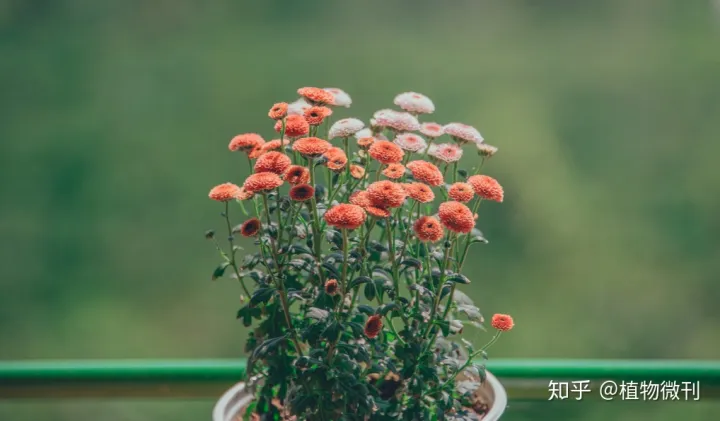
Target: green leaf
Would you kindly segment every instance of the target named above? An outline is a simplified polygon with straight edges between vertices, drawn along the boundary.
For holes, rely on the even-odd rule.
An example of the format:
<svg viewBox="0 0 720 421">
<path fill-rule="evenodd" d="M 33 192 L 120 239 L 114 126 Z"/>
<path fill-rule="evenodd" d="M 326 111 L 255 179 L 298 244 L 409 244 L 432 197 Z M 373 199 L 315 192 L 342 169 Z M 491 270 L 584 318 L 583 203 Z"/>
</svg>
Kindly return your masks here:
<svg viewBox="0 0 720 421">
<path fill-rule="evenodd" d="M 479 229 L 475 228 L 474 227 L 470 234 L 470 244 L 476 243 L 480 242 L 486 244 L 490 242 L 485 238 L 483 234 Z"/>
<path fill-rule="evenodd" d="M 460 273 L 452 273 L 446 277 L 446 281 L 462 284 L 470 284 L 471 281 L 464 275 Z"/>
<path fill-rule="evenodd" d="M 370 301 L 372 301 L 375 299 L 377 291 L 376 290 L 374 283 L 369 283 L 365 284 L 364 293 L 365 297 Z"/>
<path fill-rule="evenodd" d="M 370 306 L 365 304 L 362 304 L 357 306 L 357 310 L 361 313 L 365 314 L 369 316 L 375 314 L 375 310 L 374 308 Z"/>
<path fill-rule="evenodd" d="M 230 264 L 231 263 L 226 261 L 217 266 L 213 272 L 211 279 L 215 280 L 223 275 L 226 269 Z"/>
<path fill-rule="evenodd" d="M 361 276 L 356 278 L 350 282 L 349 289 L 352 289 L 363 284 L 365 284 L 369 282 L 372 282 L 372 279 L 366 276 Z"/>
<path fill-rule="evenodd" d="M 269 301 L 272 297 L 276 290 L 275 288 L 269 287 L 259 288 L 255 291 L 254 291 L 252 296 L 250 300 L 251 304 L 256 305 L 260 303 L 265 303 Z"/>
<path fill-rule="evenodd" d="M 395 303 L 387 303 L 389 304 L 385 304 L 378 308 L 377 313 L 382 316 L 386 316 L 388 312 L 393 311 L 391 310 L 399 309 L 398 305 Z"/>
<path fill-rule="evenodd" d="M 422 269 L 422 263 L 419 259 L 413 258 L 404 258 L 406 259 L 402 260 L 400 264 L 404 266 L 411 267 L 419 270 Z"/>
<path fill-rule="evenodd" d="M 448 321 L 444 320 L 440 320 L 440 321 L 437 320 L 433 322 L 433 323 L 439 326 L 443 334 L 443 336 L 448 337 L 450 334 L 450 324 Z"/>
</svg>

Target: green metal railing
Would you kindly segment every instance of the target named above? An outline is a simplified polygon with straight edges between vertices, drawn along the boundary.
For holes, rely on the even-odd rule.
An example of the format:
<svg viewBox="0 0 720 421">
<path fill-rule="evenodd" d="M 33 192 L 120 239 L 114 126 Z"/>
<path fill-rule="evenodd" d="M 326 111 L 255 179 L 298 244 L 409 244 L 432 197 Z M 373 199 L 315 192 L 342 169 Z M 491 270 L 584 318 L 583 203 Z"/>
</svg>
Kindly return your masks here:
<svg viewBox="0 0 720 421">
<path fill-rule="evenodd" d="M 95 397 L 127 398 L 131 397 L 210 398 L 217 397 L 232 384 L 242 379 L 245 372 L 245 360 L 200 360 L 158 361 L 136 360 L 112 361 L 98 360 L 94 361 L 14 361 L 0 362 L 0 399 L 31 398 L 82 398 Z M 699 382 L 702 399 L 720 398 L 720 361 L 621 360 L 497 360 L 488 361 L 488 369 L 496 375 L 507 388 L 511 400 L 547 400 L 549 395 L 548 386 L 550 381 L 568 381 L 591 380 L 591 392 L 584 395 L 592 398 L 600 383 L 605 380 L 648 382 Z"/>
</svg>

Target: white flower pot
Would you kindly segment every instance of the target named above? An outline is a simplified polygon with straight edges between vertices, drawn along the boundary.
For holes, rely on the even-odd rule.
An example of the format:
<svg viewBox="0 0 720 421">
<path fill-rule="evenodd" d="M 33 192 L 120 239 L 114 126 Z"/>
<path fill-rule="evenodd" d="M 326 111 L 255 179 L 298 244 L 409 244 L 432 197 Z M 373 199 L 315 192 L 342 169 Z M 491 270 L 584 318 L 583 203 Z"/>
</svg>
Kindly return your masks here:
<svg viewBox="0 0 720 421">
<path fill-rule="evenodd" d="M 246 392 L 245 383 L 238 383 L 223 394 L 216 404 L 213 410 L 213 421 L 236 421 L 240 420 L 239 416 L 243 408 L 252 402 L 253 397 Z M 494 421 L 499 420 L 504 411 L 507 404 L 507 396 L 505 390 L 502 385 L 495 376 L 487 371 L 487 380 L 476 393 L 484 397 L 486 401 L 492 402 L 489 411 L 482 419 L 484 421 Z"/>
</svg>

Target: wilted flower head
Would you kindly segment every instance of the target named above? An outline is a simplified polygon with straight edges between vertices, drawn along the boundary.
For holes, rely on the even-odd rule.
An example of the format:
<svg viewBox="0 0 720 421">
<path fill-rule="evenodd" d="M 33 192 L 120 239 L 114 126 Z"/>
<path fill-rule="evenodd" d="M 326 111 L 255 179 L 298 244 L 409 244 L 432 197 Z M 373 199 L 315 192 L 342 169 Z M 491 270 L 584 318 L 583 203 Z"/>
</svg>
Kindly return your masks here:
<svg viewBox="0 0 720 421">
<path fill-rule="evenodd" d="M 477 144 L 478 154 L 485 157 L 489 158 L 496 154 L 498 150 L 498 148 L 496 147 L 483 142 L 484 143 L 481 143 Z"/>
<path fill-rule="evenodd" d="M 297 90 L 298 94 L 305 98 L 309 103 L 317 105 L 323 105 L 332 104 L 334 100 L 334 95 L 331 93 L 323 89 L 314 87 L 305 87 Z"/>
<path fill-rule="evenodd" d="M 410 161 L 406 166 L 412 173 L 415 180 L 428 184 L 431 186 L 438 186 L 444 183 L 443 173 L 433 164 L 422 160 Z"/>
<path fill-rule="evenodd" d="M 292 149 L 305 156 L 313 157 L 322 155 L 330 149 L 331 145 L 330 143 L 322 139 L 315 137 L 306 137 L 297 140 L 293 145 Z"/>
<path fill-rule="evenodd" d="M 290 198 L 294 201 L 303 202 L 311 199 L 314 195 L 315 191 L 314 187 L 313 187 L 308 184 L 299 184 L 294 186 L 290 189 L 289 194 Z"/>
<path fill-rule="evenodd" d="M 303 116 L 299 115 L 289 115 L 285 120 L 285 136 L 292 138 L 303 136 L 308 134 L 309 130 L 309 125 Z M 278 121 L 275 125 L 275 129 L 279 134 L 282 130 L 282 121 Z"/>
<path fill-rule="evenodd" d="M 209 197 L 214 200 L 219 201 L 225 202 L 230 200 L 235 199 L 240 192 L 240 188 L 236 185 L 232 183 L 225 183 L 214 187 L 209 193 Z"/>
<path fill-rule="evenodd" d="M 427 122 L 421 124 L 419 131 L 424 135 L 430 138 L 436 138 L 441 136 L 445 133 L 442 125 L 432 122 Z"/>
<path fill-rule="evenodd" d="M 382 329 L 383 324 L 381 316 L 377 315 L 372 315 L 367 319 L 364 329 L 364 333 L 369 339 L 373 339 L 377 337 Z"/>
<path fill-rule="evenodd" d="M 325 221 L 331 226 L 342 229 L 354 230 L 364 223 L 366 219 L 366 212 L 359 206 L 351 204 L 338 204 L 327 211 L 324 216 Z"/>
<path fill-rule="evenodd" d="M 309 108 L 304 112 L 304 116 L 307 122 L 312 126 L 317 126 L 322 124 L 323 120 L 333 114 L 330 108 L 323 106 L 314 106 Z"/>
<path fill-rule="evenodd" d="M 429 152 L 429 155 L 442 161 L 447 163 L 451 163 L 456 162 L 460 160 L 463 154 L 463 150 L 460 146 L 453 144 L 447 143 L 439 144 Z"/>
<path fill-rule="evenodd" d="M 376 112 L 374 115 L 375 125 L 379 127 L 387 127 L 399 132 L 408 131 L 414 131 L 419 130 L 420 124 L 415 116 L 405 112 L 400 112 L 389 109 L 384 109 Z"/>
<path fill-rule="evenodd" d="M 403 151 L 400 147 L 393 143 L 388 141 L 374 141 L 368 150 L 369 156 L 383 164 L 389 164 L 401 162 L 404 155 Z"/>
<path fill-rule="evenodd" d="M 253 133 L 247 133 L 238 135 L 232 138 L 228 146 L 230 151 L 238 151 L 238 150 L 247 152 L 252 150 L 256 147 L 263 144 L 264 140 L 259 134 Z"/>
<path fill-rule="evenodd" d="M 467 233 L 471 232 L 475 224 L 475 218 L 471 211 L 468 207 L 461 203 L 453 201 L 441 203 L 438 211 L 438 215 L 442 224 L 448 229 L 457 233 Z"/>
<path fill-rule="evenodd" d="M 476 194 L 483 199 L 499 202 L 503 202 L 504 196 L 504 191 L 501 185 L 494 178 L 484 175 L 475 175 L 468 178 L 468 182 L 473 188 Z"/>
<path fill-rule="evenodd" d="M 394 140 L 394 143 L 401 147 L 403 150 L 411 152 L 417 152 L 423 150 L 427 148 L 427 144 L 425 140 L 418 135 L 411 133 L 401 133 L 403 134 L 398 134 Z"/>
<path fill-rule="evenodd" d="M 478 130 L 471 126 L 465 124 L 459 123 L 450 123 L 446 125 L 445 124 L 444 129 L 445 133 L 451 136 L 459 143 L 468 143 L 466 142 L 482 143 L 484 139 L 481 135 Z"/>
<path fill-rule="evenodd" d="M 283 174 L 291 165 L 291 159 L 286 155 L 280 152 L 274 151 L 270 151 L 259 157 L 255 163 L 254 170 L 256 173 L 269 172 L 277 174 Z"/>
<path fill-rule="evenodd" d="M 255 193 L 272 190 L 282 185 L 283 181 L 277 174 L 270 172 L 264 172 L 252 174 L 245 180 L 244 185 L 245 190 Z"/>
<path fill-rule="evenodd" d="M 330 279 L 325 283 L 324 288 L 327 295 L 334 296 L 338 293 L 338 281 L 335 279 Z"/>
<path fill-rule="evenodd" d="M 301 98 L 290 104 L 289 103 L 287 113 L 289 115 L 303 115 L 306 110 L 313 106 L 307 102 L 304 98 Z"/>
<path fill-rule="evenodd" d="M 404 110 L 416 114 L 427 114 L 435 112 L 435 107 L 432 101 L 427 96 L 413 92 L 406 92 L 398 95 L 394 98 L 394 103 Z"/>
<path fill-rule="evenodd" d="M 333 101 L 329 104 L 336 106 L 341 106 L 349 108 L 352 103 L 351 97 L 344 91 L 338 88 L 324 88 L 325 91 L 329 92 L 334 96 Z"/>
<path fill-rule="evenodd" d="M 343 138 L 352 136 L 359 131 L 364 128 L 364 124 L 361 120 L 354 118 L 347 118 L 336 121 L 330 128 L 328 137 L 331 139 L 339 137 Z"/>
</svg>

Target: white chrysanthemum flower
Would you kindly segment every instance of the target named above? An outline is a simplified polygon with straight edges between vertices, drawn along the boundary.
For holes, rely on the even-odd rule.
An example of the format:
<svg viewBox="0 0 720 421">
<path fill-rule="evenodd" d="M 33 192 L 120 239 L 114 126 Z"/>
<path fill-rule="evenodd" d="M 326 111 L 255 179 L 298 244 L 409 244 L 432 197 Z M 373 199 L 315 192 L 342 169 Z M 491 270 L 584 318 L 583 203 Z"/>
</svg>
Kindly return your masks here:
<svg viewBox="0 0 720 421">
<path fill-rule="evenodd" d="M 348 108 L 349 108 L 352 103 L 351 97 L 344 91 L 338 88 L 323 88 L 324 90 L 333 94 L 334 96 L 334 101 L 330 105 L 338 106 L 342 106 Z"/>
<path fill-rule="evenodd" d="M 374 115 L 375 124 L 380 127 L 385 127 L 390 128 L 396 131 L 414 131 L 419 130 L 420 124 L 416 117 L 406 112 L 400 112 L 388 109 L 377 111 Z"/>
<path fill-rule="evenodd" d="M 354 118 L 346 118 L 337 121 L 330 128 L 328 137 L 331 139 L 339 137 L 345 138 L 353 135 L 364 128 L 364 124 L 361 120 Z"/>
<path fill-rule="evenodd" d="M 457 145 L 453 144 L 446 143 L 437 145 L 435 149 L 430 151 L 429 154 L 434 157 L 444 162 L 449 163 L 458 162 L 461 158 L 463 153 L 463 149 Z"/>
<path fill-rule="evenodd" d="M 414 92 L 406 92 L 398 95 L 394 98 L 394 103 L 404 110 L 416 114 L 429 114 L 435 112 L 435 107 L 432 101 L 427 96 Z"/>
<path fill-rule="evenodd" d="M 365 128 L 355 133 L 355 135 L 354 135 L 356 139 L 359 139 L 367 137 L 373 137 L 373 134 L 370 128 Z"/>
<path fill-rule="evenodd" d="M 436 138 L 442 136 L 445 132 L 443 126 L 437 123 L 431 122 L 427 122 L 421 124 L 419 131 L 426 136 L 432 138 Z"/>
<path fill-rule="evenodd" d="M 497 147 L 487 144 L 483 142 L 484 143 L 478 143 L 477 146 L 479 155 L 490 158 L 491 157 L 496 153 L 497 153 L 498 149 Z"/>
<path fill-rule="evenodd" d="M 420 136 L 415 134 L 409 133 L 403 133 L 396 136 L 394 143 L 401 147 L 404 151 L 417 152 L 426 148 L 427 148 L 427 142 Z"/>
<path fill-rule="evenodd" d="M 433 155 L 437 152 L 438 146 L 439 145 L 434 144 L 430 144 L 427 149 L 426 153 L 431 156 L 435 156 Z"/>
<path fill-rule="evenodd" d="M 445 124 L 444 129 L 445 133 L 451 136 L 461 143 L 469 142 L 473 142 L 477 144 L 482 143 L 484 140 L 478 130 L 471 126 L 465 124 L 459 123 L 450 123 L 446 125 Z"/>
<path fill-rule="evenodd" d="M 304 115 L 304 111 L 312 107 L 312 106 L 302 98 L 301 98 L 291 103 L 288 106 L 287 115 Z"/>
</svg>

